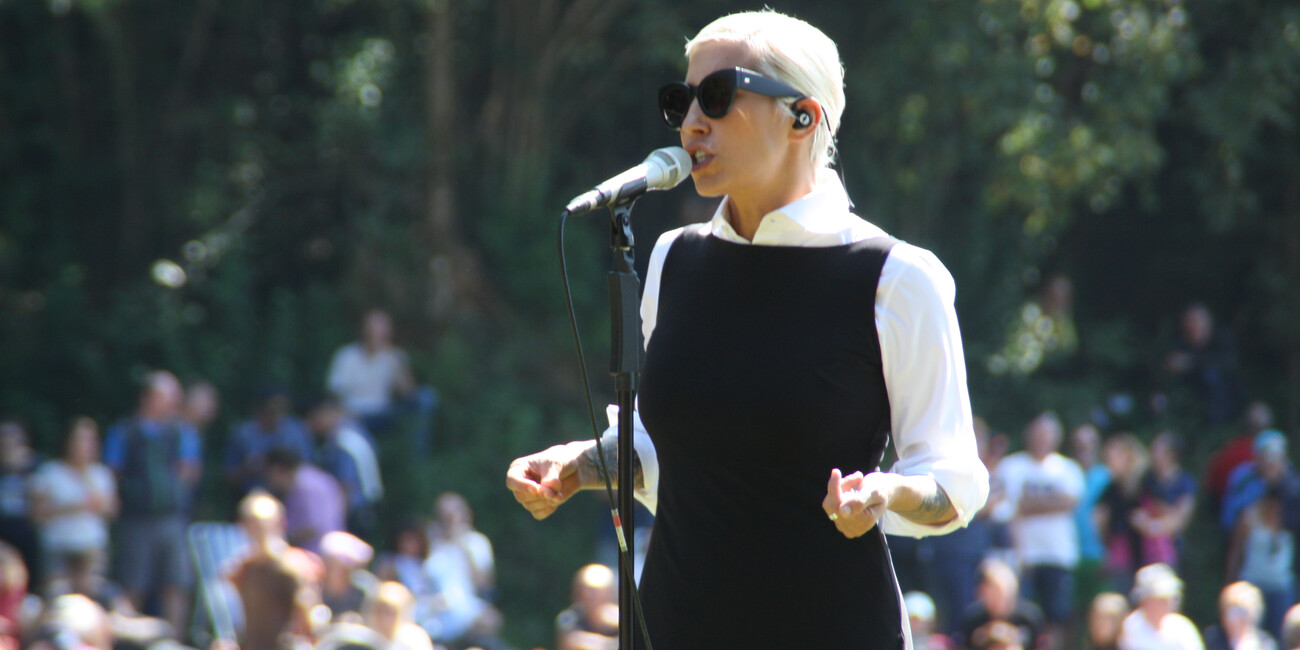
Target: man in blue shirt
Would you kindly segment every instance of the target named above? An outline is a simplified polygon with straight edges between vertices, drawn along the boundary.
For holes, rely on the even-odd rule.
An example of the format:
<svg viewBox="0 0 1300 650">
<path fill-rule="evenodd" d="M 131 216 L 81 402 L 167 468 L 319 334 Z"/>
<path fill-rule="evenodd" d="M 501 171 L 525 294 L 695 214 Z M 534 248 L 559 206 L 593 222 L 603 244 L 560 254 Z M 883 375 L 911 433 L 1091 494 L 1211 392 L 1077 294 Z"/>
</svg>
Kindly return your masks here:
<svg viewBox="0 0 1300 650">
<path fill-rule="evenodd" d="M 317 444 L 312 460 L 318 466 L 334 476 L 344 489 L 348 507 L 348 531 L 364 538 L 374 532 L 376 506 L 383 496 L 383 488 L 375 446 L 372 440 L 359 425 L 345 417 L 342 406 L 334 396 L 322 395 L 309 401 L 303 413 L 308 429 Z"/>
<path fill-rule="evenodd" d="M 1254 460 L 1240 465 L 1230 474 L 1221 510 L 1221 525 L 1226 532 L 1233 530 L 1241 513 L 1258 500 L 1272 487 L 1276 487 L 1280 492 L 1286 508 L 1288 528 L 1295 528 L 1300 514 L 1300 477 L 1291 466 L 1287 456 L 1287 443 L 1285 435 L 1276 430 L 1270 429 L 1257 434 L 1254 443 Z"/>
<path fill-rule="evenodd" d="M 154 371 L 146 377 L 136 414 L 119 422 L 108 430 L 104 444 L 104 461 L 117 475 L 121 504 L 121 514 L 115 546 L 118 552 L 117 575 L 136 607 L 142 611 L 152 595 L 158 594 L 162 615 L 178 630 L 183 630 L 188 604 L 188 588 L 192 579 L 185 547 L 185 530 L 191 514 L 191 500 L 201 472 L 201 446 L 198 432 L 180 417 L 179 410 L 183 394 L 181 383 L 169 371 Z"/>
<path fill-rule="evenodd" d="M 241 423 L 234 429 L 225 454 L 225 476 L 227 483 L 241 495 L 245 494 L 255 487 L 264 487 L 262 479 L 264 457 L 269 451 L 277 448 L 290 450 L 302 459 L 311 459 L 313 451 L 312 444 L 304 423 L 292 414 L 290 399 L 283 389 L 273 386 L 266 386 L 258 390 L 255 400 L 255 411 L 253 417 Z"/>
</svg>

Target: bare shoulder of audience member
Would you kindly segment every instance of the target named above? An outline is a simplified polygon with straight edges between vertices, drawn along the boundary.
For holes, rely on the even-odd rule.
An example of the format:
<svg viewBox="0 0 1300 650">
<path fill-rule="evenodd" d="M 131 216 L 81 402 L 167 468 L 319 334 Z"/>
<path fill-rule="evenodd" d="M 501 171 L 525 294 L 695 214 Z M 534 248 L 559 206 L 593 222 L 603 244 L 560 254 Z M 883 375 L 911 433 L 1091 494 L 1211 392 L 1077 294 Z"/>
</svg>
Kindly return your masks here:
<svg viewBox="0 0 1300 650">
<path fill-rule="evenodd" d="M 67 594 L 53 599 L 42 613 L 36 641 L 29 647 L 38 650 L 62 650 L 66 648 L 75 648 L 79 650 L 111 650 L 113 646 L 113 637 L 107 613 L 97 603 L 80 594 Z"/>
<path fill-rule="evenodd" d="M 244 607 L 245 629 L 240 641 L 241 650 L 277 650 L 285 645 L 286 638 L 310 639 L 312 632 L 309 611 L 319 598 L 315 585 L 318 581 L 319 560 L 307 552 L 291 547 L 285 538 L 285 520 L 283 506 L 269 494 L 255 490 L 241 501 L 239 511 L 240 523 L 250 538 L 250 551 L 228 576 L 239 594 Z"/>
</svg>

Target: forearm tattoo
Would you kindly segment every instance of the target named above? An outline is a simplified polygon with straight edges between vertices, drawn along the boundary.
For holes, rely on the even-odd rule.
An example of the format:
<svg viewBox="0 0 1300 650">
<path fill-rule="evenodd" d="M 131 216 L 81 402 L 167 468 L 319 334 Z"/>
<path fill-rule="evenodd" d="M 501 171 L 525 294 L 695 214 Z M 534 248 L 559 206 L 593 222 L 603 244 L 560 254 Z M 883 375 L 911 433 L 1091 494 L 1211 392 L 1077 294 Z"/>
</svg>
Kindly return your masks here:
<svg viewBox="0 0 1300 650">
<path fill-rule="evenodd" d="M 898 513 L 912 520 L 919 523 L 941 523 L 951 519 L 953 512 L 953 507 L 949 498 L 944 489 L 936 484 L 932 492 L 923 496 L 916 508 Z"/>
<path fill-rule="evenodd" d="M 603 440 L 599 446 L 593 446 L 581 455 L 579 461 L 579 474 L 582 485 L 589 488 L 604 488 L 604 482 L 599 454 L 603 452 L 605 466 L 610 474 L 609 478 L 612 483 L 617 484 L 619 477 L 617 445 Z M 633 483 L 636 488 L 644 488 L 644 483 L 642 465 L 639 456 L 634 449 L 632 459 Z"/>
</svg>

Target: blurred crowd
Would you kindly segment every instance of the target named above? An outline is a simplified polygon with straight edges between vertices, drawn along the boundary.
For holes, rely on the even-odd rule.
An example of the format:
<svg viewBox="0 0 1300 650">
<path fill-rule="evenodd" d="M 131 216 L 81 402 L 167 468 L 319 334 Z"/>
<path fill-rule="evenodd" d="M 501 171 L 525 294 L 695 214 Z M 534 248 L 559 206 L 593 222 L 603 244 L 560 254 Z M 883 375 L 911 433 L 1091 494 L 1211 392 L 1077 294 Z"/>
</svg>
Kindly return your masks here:
<svg viewBox="0 0 1300 650">
<path fill-rule="evenodd" d="M 1112 426 L 1104 411 L 1068 427 L 1053 411 L 1042 412 L 1024 425 L 1020 451 L 1009 453 L 1013 441 L 977 418 L 978 449 L 991 474 L 991 498 L 967 528 L 942 537 L 916 539 L 889 537 L 917 648 L 1085 649 L 1300 649 L 1300 608 L 1296 604 L 1295 538 L 1300 532 L 1300 477 L 1289 462 L 1288 437 L 1275 427 L 1271 406 L 1260 401 L 1244 404 L 1233 341 L 1203 304 L 1191 304 L 1181 314 L 1179 339 L 1166 353 L 1159 372 L 1165 383 L 1154 387 L 1147 407 L 1167 421 L 1190 422 L 1196 433 L 1236 426 L 1234 437 L 1212 449 L 1199 480 L 1182 464 L 1191 437 L 1166 426 L 1141 435 Z M 1073 341 L 1073 328 L 1041 320 L 1068 318 L 1068 309 L 1026 309 L 1017 344 L 998 354 L 999 367 L 1034 370 Z M 1194 623 L 1180 612 L 1190 575 L 1194 592 L 1218 592 L 1217 618 Z M 1207 524 L 1188 537 L 1197 512 Z M 1175 404 L 1169 395 L 1181 389 L 1191 398 Z M 1009 359 L 1033 360 L 1018 366 Z"/>
<path fill-rule="evenodd" d="M 367 312 L 357 341 L 336 351 L 321 394 L 296 401 L 284 387 L 259 386 L 247 416 L 225 437 L 216 480 L 238 505 L 230 521 L 207 526 L 193 522 L 204 453 L 203 439 L 220 406 L 216 389 L 203 381 L 187 386 L 162 369 L 145 376 L 133 413 L 106 427 L 86 416 L 72 417 L 49 458 L 34 450 L 23 422 L 0 419 L 0 644 L 8 648 L 161 648 L 194 645 L 220 650 L 335 648 L 427 650 L 503 649 L 492 543 L 474 527 L 471 505 L 456 492 L 437 495 L 426 518 L 381 522 L 384 471 L 375 441 L 399 434 L 413 454 L 429 453 L 436 392 L 416 382 L 385 311 Z M 1138 436 L 1099 416 L 1068 425 L 1048 411 L 1024 424 L 1020 450 L 1011 453 L 1014 440 L 978 421 L 979 449 L 991 475 L 991 498 L 967 528 L 934 539 L 889 538 L 917 649 L 1200 648 L 1261 649 L 1300 648 L 1300 609 L 1296 609 L 1296 534 L 1300 532 L 1300 478 L 1289 462 L 1288 437 L 1275 428 L 1270 405 L 1243 400 L 1232 343 L 1203 305 L 1190 305 L 1182 316 L 1179 340 L 1163 359 L 1163 376 L 1194 395 L 1195 417 L 1207 429 L 1237 426 L 1237 435 L 1213 452 L 1200 479 L 1182 465 L 1189 436 L 1168 428 Z M 608 557 L 576 571 L 569 606 L 557 606 L 555 647 L 559 650 L 612 650 L 617 647 L 617 576 Z M 990 367 L 1028 375 L 1078 346 L 1069 311 L 1069 284 L 1054 278 L 1042 300 L 1023 309 L 1010 345 L 989 360 Z M 1224 560 L 1213 582 L 1188 569 L 1189 529 L 1197 512 L 1211 513 Z M 1194 623 L 1180 613 L 1186 578 L 1195 573 L 1195 591 L 1218 590 L 1218 619 Z M 1159 387 L 1150 400 L 1152 410 L 1177 408 Z"/>
<path fill-rule="evenodd" d="M 379 522 L 385 482 L 376 440 L 401 434 L 404 453 L 428 453 L 437 393 L 416 384 L 406 355 L 394 342 L 389 314 L 377 309 L 364 315 L 359 340 L 336 351 L 320 394 L 295 401 L 285 388 L 270 384 L 258 387 L 247 418 L 232 427 L 216 462 L 204 463 L 204 441 L 221 405 L 217 389 L 203 381 L 186 386 L 167 370 L 147 374 L 131 413 L 106 427 L 85 415 L 71 418 L 49 457 L 34 449 L 25 423 L 0 417 L 0 645 L 11 648 L 165 648 L 191 644 L 219 649 L 356 648 L 421 650 L 506 647 L 499 637 L 502 619 L 495 605 L 495 566 L 491 542 L 474 528 L 471 505 L 458 493 L 442 493 L 429 506 L 430 517 L 401 522 Z M 230 522 L 194 522 L 202 470 L 220 465 L 220 492 L 239 505 Z M 388 539 L 380 553 L 365 540 Z"/>
</svg>

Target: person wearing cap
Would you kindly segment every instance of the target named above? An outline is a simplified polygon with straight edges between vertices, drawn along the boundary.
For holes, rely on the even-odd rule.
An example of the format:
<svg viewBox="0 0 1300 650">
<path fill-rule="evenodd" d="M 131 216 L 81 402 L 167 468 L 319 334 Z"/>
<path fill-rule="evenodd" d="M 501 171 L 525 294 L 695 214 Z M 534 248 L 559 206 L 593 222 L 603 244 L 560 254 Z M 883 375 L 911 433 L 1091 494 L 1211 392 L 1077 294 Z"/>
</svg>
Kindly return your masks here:
<svg viewBox="0 0 1300 650">
<path fill-rule="evenodd" d="M 1294 517 L 1300 516 L 1300 477 L 1291 466 L 1287 454 L 1287 439 L 1279 430 L 1269 429 L 1257 434 L 1253 446 L 1254 460 L 1240 466 L 1230 475 L 1222 506 L 1220 523 L 1224 531 L 1231 532 L 1236 526 L 1241 514 L 1271 488 L 1277 489 L 1284 502 L 1284 510 L 1288 515 L 1288 528 L 1296 529 Z"/>
<path fill-rule="evenodd" d="M 1182 600 L 1183 583 L 1169 565 L 1158 563 L 1141 568 L 1136 574 L 1131 600 L 1136 603 L 1136 609 L 1124 620 L 1118 645 L 1121 650 L 1204 650 L 1203 641 L 1195 625 L 1178 611 Z"/>
<path fill-rule="evenodd" d="M 914 650 L 955 650 L 956 646 L 946 635 L 935 633 L 936 621 L 936 610 L 934 601 L 926 593 L 918 591 L 911 591 L 904 595 L 904 604 L 907 612 Z"/>
<path fill-rule="evenodd" d="M 1296 545 L 1294 532 L 1286 527 L 1284 521 L 1286 504 L 1280 489 L 1272 487 L 1241 514 L 1234 530 L 1228 553 L 1226 579 L 1247 581 L 1261 592 L 1266 630 L 1274 634 L 1280 633 L 1283 616 L 1287 608 L 1295 602 L 1294 558 Z"/>
</svg>

